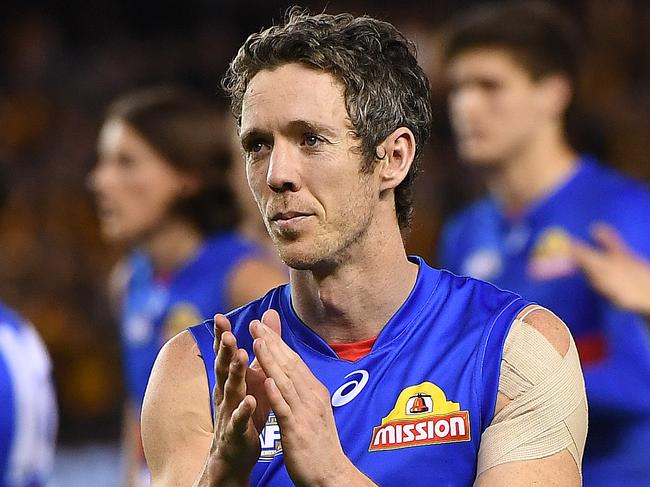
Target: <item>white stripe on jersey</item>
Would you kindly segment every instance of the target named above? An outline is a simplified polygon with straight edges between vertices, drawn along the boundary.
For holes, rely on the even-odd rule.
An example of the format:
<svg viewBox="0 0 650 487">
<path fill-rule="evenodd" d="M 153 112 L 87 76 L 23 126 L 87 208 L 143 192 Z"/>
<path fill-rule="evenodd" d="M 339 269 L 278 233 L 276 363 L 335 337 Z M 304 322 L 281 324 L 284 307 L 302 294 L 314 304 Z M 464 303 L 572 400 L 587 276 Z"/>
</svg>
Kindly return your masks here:
<svg viewBox="0 0 650 487">
<path fill-rule="evenodd" d="M 51 366 L 48 354 L 40 338 L 32 326 L 25 323 L 17 330 L 10 326 L 4 326 L 0 322 L 0 355 L 5 363 L 10 374 L 14 403 L 14 433 L 10 451 L 7 478 L 2 480 L 9 486 L 20 486 L 32 481 L 44 481 L 51 471 L 53 462 L 55 437 L 57 426 L 57 408 L 51 380 Z"/>
</svg>

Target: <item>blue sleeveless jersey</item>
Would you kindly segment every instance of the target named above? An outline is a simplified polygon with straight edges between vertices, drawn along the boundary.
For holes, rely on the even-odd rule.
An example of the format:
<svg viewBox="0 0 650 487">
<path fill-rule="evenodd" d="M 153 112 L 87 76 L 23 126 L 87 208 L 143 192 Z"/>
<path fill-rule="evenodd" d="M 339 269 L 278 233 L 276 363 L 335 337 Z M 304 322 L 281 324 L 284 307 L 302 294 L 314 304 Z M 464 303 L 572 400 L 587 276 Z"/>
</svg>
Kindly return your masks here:
<svg viewBox="0 0 650 487">
<path fill-rule="evenodd" d="M 412 258 L 419 266 L 418 278 L 410 296 L 382 330 L 369 354 L 354 362 L 339 359 L 332 349 L 299 319 L 292 308 L 290 285 L 280 286 L 261 299 L 228 314 L 239 344 L 253 356 L 248 324 L 270 308 L 276 309 L 281 316 L 283 340 L 300 355 L 315 375 L 330 391 L 336 425 L 344 452 L 359 469 L 381 486 L 427 485 L 446 486 L 473 485 L 481 434 L 492 420 L 495 406 L 503 344 L 512 321 L 528 303 L 516 295 L 471 278 L 462 278 L 429 267 L 419 258 Z M 261 436 L 262 454 L 252 474 L 251 485 L 286 486 L 293 485 L 284 466 L 278 425 L 272 413 Z M 214 386 L 213 324 L 208 321 L 190 329 L 201 351 L 211 391 Z"/>
<path fill-rule="evenodd" d="M 196 256 L 164 281 L 156 280 L 149 256 L 142 252 L 135 252 L 129 260 L 130 274 L 123 306 L 122 333 L 124 360 L 128 396 L 137 407 L 141 406 L 151 370 L 158 353 L 165 341 L 167 329 L 182 329 L 190 324 L 212 317 L 215 313 L 229 311 L 229 279 L 234 268 L 244 259 L 258 256 L 261 251 L 257 246 L 234 233 L 228 232 L 218 234 L 206 239 Z"/>
<path fill-rule="evenodd" d="M 57 424 L 57 413 L 49 357 L 41 341 L 33 327 L 7 308 L 0 304 L 0 487 L 31 487 L 44 486 L 52 470 Z"/>
<path fill-rule="evenodd" d="M 569 246 L 569 237 L 593 243 L 589 233 L 593 224 L 603 221 L 616 228 L 634 250 L 650 259 L 650 191 L 640 183 L 600 166 L 588 158 L 582 158 L 574 176 L 561 187 L 517 218 L 508 218 L 494 199 L 484 199 L 464 210 L 449 222 L 444 230 L 441 251 L 441 266 L 455 272 L 487 280 L 502 288 L 512 290 L 551 309 L 564 320 L 574 335 L 583 366 L 589 405 L 590 421 L 584 461 L 584 481 L 586 486 L 635 485 L 650 485 L 650 455 L 646 452 L 650 439 L 650 334 L 641 317 L 618 309 L 594 291 L 571 257 Z"/>
</svg>

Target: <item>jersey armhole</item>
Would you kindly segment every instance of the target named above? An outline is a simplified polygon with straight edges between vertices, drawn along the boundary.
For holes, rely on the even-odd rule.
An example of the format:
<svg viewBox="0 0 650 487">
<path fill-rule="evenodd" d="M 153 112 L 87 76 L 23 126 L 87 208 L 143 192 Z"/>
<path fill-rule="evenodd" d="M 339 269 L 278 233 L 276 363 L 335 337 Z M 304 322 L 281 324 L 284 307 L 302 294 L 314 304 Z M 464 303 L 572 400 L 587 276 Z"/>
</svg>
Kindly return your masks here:
<svg viewBox="0 0 650 487">
<path fill-rule="evenodd" d="M 214 371 L 213 366 L 215 358 L 213 347 L 214 337 L 210 328 L 212 321 L 207 319 L 206 321 L 198 325 L 193 326 L 188 329 L 198 346 L 204 365 L 208 382 L 208 392 L 210 399 L 211 417 L 214 418 L 214 401 L 213 394 L 215 383 Z"/>
<path fill-rule="evenodd" d="M 481 433 L 489 426 L 495 413 L 500 375 L 500 366 L 503 354 L 503 349 L 507 336 L 516 317 L 530 303 L 520 298 L 516 298 L 501 310 L 487 329 L 482 341 L 483 345 L 478 374 L 479 394 L 478 400 L 481 405 Z"/>
</svg>

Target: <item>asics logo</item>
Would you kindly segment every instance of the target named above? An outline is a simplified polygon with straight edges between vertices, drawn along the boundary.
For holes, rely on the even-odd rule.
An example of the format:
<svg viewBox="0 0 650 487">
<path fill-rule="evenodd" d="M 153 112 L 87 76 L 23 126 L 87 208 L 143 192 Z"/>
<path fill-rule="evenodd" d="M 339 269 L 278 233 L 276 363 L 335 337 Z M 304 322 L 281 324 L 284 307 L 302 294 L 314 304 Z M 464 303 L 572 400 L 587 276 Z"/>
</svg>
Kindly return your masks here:
<svg viewBox="0 0 650 487">
<path fill-rule="evenodd" d="M 355 376 L 354 378 L 348 381 L 338 388 L 333 394 L 331 402 L 334 407 L 339 407 L 347 404 L 353 400 L 361 392 L 368 382 L 369 375 L 367 371 L 362 369 L 360 369 L 347 374 L 344 378 L 348 378 Z"/>
</svg>

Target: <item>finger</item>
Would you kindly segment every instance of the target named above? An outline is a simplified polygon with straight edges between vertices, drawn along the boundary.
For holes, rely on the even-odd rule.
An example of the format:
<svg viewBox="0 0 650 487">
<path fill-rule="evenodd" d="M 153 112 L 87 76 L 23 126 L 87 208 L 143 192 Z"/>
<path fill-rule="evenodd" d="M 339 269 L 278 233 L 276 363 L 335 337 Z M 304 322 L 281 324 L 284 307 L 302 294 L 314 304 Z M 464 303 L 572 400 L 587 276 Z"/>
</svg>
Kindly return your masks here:
<svg viewBox="0 0 650 487">
<path fill-rule="evenodd" d="M 236 352 L 228 368 L 228 376 L 224 385 L 223 405 L 229 410 L 234 410 L 246 396 L 246 385 L 245 378 L 248 361 L 248 355 L 245 350 L 239 348 Z"/>
<path fill-rule="evenodd" d="M 291 408 L 284 398 L 275 381 L 271 378 L 267 378 L 264 383 L 264 387 L 272 409 L 279 422 L 281 428 L 286 431 L 288 427 L 290 428 L 293 417 L 293 412 Z"/>
<path fill-rule="evenodd" d="M 603 223 L 599 223 L 594 226 L 592 233 L 596 241 L 607 251 L 615 253 L 628 253 L 629 251 L 627 246 L 619 234 L 614 227 Z"/>
<path fill-rule="evenodd" d="M 215 364 L 215 368 L 216 388 L 219 394 L 221 394 L 229 374 L 229 368 L 231 363 L 237 352 L 237 343 L 236 339 L 232 333 L 226 330 L 222 335 L 216 355 Z"/>
<path fill-rule="evenodd" d="M 235 437 L 240 437 L 244 435 L 247 429 L 249 421 L 252 417 L 257 404 L 256 400 L 252 395 L 247 395 L 242 400 L 232 414 L 231 419 L 231 432 Z"/>
<path fill-rule="evenodd" d="M 259 338 L 254 340 L 253 345 L 255 353 L 266 376 L 273 379 L 277 387 L 287 403 L 292 406 L 297 404 L 300 400 L 300 396 L 298 390 L 301 386 L 295 387 L 293 376 L 297 382 L 301 383 L 301 377 L 295 371 L 292 378 L 287 373 L 287 369 L 293 366 L 286 363 L 280 363 L 277 358 L 276 354 L 272 352 L 264 338 Z"/>
<path fill-rule="evenodd" d="M 215 354 L 217 353 L 222 334 L 226 331 L 231 331 L 231 327 L 230 323 L 228 319 L 225 315 L 221 314 L 216 314 L 213 319 L 213 330 L 215 341 L 213 347 Z"/>
<path fill-rule="evenodd" d="M 279 314 L 276 310 L 272 309 L 268 309 L 262 316 L 261 321 L 275 333 L 281 337 L 281 322 Z"/>
<path fill-rule="evenodd" d="M 599 266 L 599 264 L 602 260 L 600 251 L 596 250 L 588 245 L 577 241 L 572 242 L 572 252 L 579 265 L 586 270 L 591 270 Z"/>
</svg>

